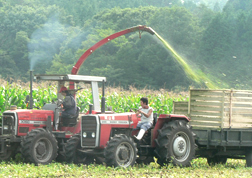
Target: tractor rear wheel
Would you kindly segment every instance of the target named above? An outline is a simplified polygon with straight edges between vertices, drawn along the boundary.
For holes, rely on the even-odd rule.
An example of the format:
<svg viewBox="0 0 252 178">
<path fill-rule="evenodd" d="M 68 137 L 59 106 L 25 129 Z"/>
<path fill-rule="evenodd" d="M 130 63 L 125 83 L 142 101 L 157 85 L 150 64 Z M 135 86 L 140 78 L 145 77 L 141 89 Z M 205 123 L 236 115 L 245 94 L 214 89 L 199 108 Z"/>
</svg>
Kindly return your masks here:
<svg viewBox="0 0 252 178">
<path fill-rule="evenodd" d="M 57 156 L 57 152 L 58 148 L 57 141 L 54 136 L 54 135 L 42 128 L 37 128 L 39 129 L 34 129 L 27 134 L 21 141 L 21 153 L 24 159 L 28 162 L 36 164 L 36 165 L 41 164 L 48 164 L 52 162 Z"/>
<path fill-rule="evenodd" d="M 77 135 L 73 135 L 69 140 L 68 139 L 64 146 L 64 153 L 65 159 L 67 163 L 71 163 L 80 164 L 80 163 L 85 164 L 90 164 L 94 163 L 94 157 L 92 156 L 88 156 L 84 153 L 77 150 L 81 148 L 80 135 L 76 134 Z"/>
<path fill-rule="evenodd" d="M 174 165 L 182 166 L 182 167 L 186 166 L 190 166 L 190 161 L 194 158 L 195 154 L 195 140 L 194 135 L 191 129 L 191 128 L 186 121 L 179 120 L 175 120 L 164 124 L 162 128 L 157 132 L 159 132 L 158 137 L 155 141 L 157 146 L 155 150 L 155 153 L 157 157 L 157 162 L 162 166 L 171 162 Z"/>
<path fill-rule="evenodd" d="M 107 148 L 106 146 L 104 154 L 105 158 L 105 162 L 107 166 L 122 167 L 127 167 L 132 166 L 135 164 L 137 152 L 136 144 L 133 142 L 132 138 L 127 136 L 123 134 L 118 134 L 120 135 L 115 135 L 107 144 Z"/>
</svg>

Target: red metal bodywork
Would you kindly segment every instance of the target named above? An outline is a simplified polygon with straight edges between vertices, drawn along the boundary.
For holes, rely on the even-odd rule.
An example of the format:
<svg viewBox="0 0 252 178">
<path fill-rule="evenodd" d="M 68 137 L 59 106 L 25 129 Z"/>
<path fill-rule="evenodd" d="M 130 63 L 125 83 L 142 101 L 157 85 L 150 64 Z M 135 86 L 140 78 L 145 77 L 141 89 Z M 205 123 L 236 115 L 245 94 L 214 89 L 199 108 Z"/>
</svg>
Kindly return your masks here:
<svg viewBox="0 0 252 178">
<path fill-rule="evenodd" d="M 17 136 L 24 136 L 28 134 L 20 132 L 20 129 L 28 128 L 29 130 L 27 131 L 30 131 L 37 128 L 41 128 L 46 127 L 46 122 L 48 117 L 51 117 L 52 120 L 51 120 L 53 123 L 54 113 L 55 112 L 48 110 L 37 110 L 24 109 L 20 109 L 16 110 L 11 110 L 6 112 L 17 114 L 17 122 L 16 120 L 17 126 Z"/>
<path fill-rule="evenodd" d="M 127 112 L 127 113 L 106 114 L 99 114 L 101 126 L 100 129 L 100 146 L 101 148 L 105 148 L 108 140 L 110 140 L 110 136 L 112 128 L 119 128 L 117 129 L 124 128 L 136 128 L 137 124 L 140 119 L 141 118 L 137 118 L 136 114 L 131 112 Z"/>
<path fill-rule="evenodd" d="M 15 136 L 23 136 L 27 135 L 27 132 L 29 132 L 34 129 L 39 128 L 45 128 L 46 126 L 46 122 L 49 116 L 51 119 L 51 125 L 53 126 L 54 118 L 54 111 L 50 110 L 40 110 L 22 109 L 18 109 L 16 110 L 11 110 L 4 112 L 7 113 L 12 113 L 18 117 L 16 117 L 17 119 L 15 125 L 17 125 L 17 135 Z M 81 132 L 80 131 L 80 123 L 79 121 L 75 127 L 61 127 L 60 130 L 63 131 L 71 133 L 71 134 L 66 135 L 66 138 L 70 138 L 73 134 Z M 20 131 L 23 129 L 29 129 L 24 132 Z M 55 131 L 54 128 L 55 127 L 53 127 L 53 131 Z"/>
<path fill-rule="evenodd" d="M 177 118 L 184 119 L 185 120 L 190 121 L 190 119 L 184 115 L 170 114 L 161 114 L 160 113 L 159 118 L 166 119 L 170 119 Z"/>
<path fill-rule="evenodd" d="M 100 142 L 99 147 L 103 149 L 104 148 L 106 147 L 107 141 L 111 139 L 110 138 L 111 130 L 114 128 L 120 129 L 121 128 L 132 128 L 130 129 L 136 128 L 136 127 L 138 123 L 141 119 L 137 117 L 135 113 L 129 112 L 126 113 L 106 114 L 98 114 L 100 118 L 100 125 L 101 123 L 100 130 Z M 156 147 L 155 140 L 157 138 L 158 134 L 158 129 L 161 129 L 165 122 L 169 122 L 171 120 L 175 119 L 179 119 L 189 121 L 189 118 L 183 115 L 165 114 L 161 114 L 158 119 L 153 130 L 152 141 L 151 145 L 152 147 Z M 132 132 L 132 136 L 133 135 L 137 134 L 138 130 Z M 97 114 L 95 112 L 91 114 Z"/>
<path fill-rule="evenodd" d="M 60 127 L 60 131 L 65 132 L 66 132 L 65 138 L 69 138 L 73 135 L 77 133 L 80 133 L 81 129 L 81 123 L 82 122 L 78 121 L 75 127 Z"/>
</svg>

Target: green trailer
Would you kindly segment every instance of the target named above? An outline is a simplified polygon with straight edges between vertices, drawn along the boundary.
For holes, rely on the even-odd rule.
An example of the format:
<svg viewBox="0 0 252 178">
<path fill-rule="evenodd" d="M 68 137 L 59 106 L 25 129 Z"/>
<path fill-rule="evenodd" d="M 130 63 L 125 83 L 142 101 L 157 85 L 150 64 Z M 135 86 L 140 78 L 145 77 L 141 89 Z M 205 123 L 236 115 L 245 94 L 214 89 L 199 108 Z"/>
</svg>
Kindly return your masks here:
<svg viewBox="0 0 252 178">
<path fill-rule="evenodd" d="M 244 90 L 214 90 L 192 89 L 191 88 L 189 100 L 188 102 L 174 102 L 173 111 L 176 114 L 182 114 L 187 115 L 190 119 L 190 124 L 192 127 L 193 131 L 196 135 L 196 139 L 195 141 L 198 147 L 196 153 L 197 157 L 206 157 L 209 164 L 226 163 L 227 158 L 246 159 L 246 165 L 252 167 L 252 91 Z"/>
</svg>

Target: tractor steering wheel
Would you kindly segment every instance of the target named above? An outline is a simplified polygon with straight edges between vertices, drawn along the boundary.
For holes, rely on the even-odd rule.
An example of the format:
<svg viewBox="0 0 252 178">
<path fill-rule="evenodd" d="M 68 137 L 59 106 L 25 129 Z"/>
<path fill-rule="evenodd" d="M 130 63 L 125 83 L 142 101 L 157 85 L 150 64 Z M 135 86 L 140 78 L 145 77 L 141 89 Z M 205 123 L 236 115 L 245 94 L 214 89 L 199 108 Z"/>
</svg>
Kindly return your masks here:
<svg viewBox="0 0 252 178">
<path fill-rule="evenodd" d="M 59 99 L 57 99 L 56 103 L 58 107 L 62 106 L 60 105 L 63 104 L 63 100 Z"/>
<path fill-rule="evenodd" d="M 56 98 L 57 99 L 53 99 L 52 102 L 52 103 L 57 105 L 57 107 L 60 107 L 63 102 L 63 100 Z"/>
</svg>

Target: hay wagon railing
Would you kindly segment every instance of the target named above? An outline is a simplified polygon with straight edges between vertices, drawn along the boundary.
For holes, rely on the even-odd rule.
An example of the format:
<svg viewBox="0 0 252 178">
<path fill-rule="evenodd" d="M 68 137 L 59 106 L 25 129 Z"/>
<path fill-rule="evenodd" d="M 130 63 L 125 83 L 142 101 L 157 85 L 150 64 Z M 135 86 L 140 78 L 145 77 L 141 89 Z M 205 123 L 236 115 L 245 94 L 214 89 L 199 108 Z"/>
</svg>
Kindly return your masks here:
<svg viewBox="0 0 252 178">
<path fill-rule="evenodd" d="M 215 129 L 230 128 L 252 128 L 252 91 L 242 90 L 208 90 L 190 89 L 190 95 L 189 102 L 174 102 L 173 109 L 173 114 L 183 114 L 189 116 L 191 120 L 190 123 L 194 128 L 211 128 Z"/>
</svg>

